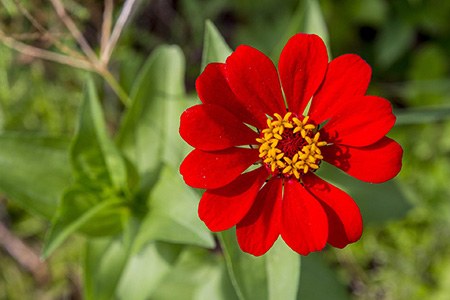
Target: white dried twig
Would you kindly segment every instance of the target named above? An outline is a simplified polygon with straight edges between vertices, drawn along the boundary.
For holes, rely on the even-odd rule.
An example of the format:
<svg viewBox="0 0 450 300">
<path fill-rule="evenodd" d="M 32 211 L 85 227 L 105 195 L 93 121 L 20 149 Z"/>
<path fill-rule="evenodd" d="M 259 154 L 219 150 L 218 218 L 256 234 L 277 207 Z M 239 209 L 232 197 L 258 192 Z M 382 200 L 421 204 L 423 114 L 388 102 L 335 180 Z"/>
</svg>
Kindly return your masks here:
<svg viewBox="0 0 450 300">
<path fill-rule="evenodd" d="M 113 0 L 104 0 L 104 7 L 103 18 L 101 34 L 100 49 L 100 53 L 104 53 L 105 49 L 106 46 L 110 38 L 111 34 L 113 14 L 113 9 L 114 7 Z"/>
<path fill-rule="evenodd" d="M 107 64 L 112 54 L 114 47 L 115 47 L 124 27 L 131 13 L 133 7 L 136 1 L 134 0 L 126 0 L 121 12 L 114 26 L 113 31 L 109 40 L 101 54 L 100 59 L 102 63 Z"/>
</svg>

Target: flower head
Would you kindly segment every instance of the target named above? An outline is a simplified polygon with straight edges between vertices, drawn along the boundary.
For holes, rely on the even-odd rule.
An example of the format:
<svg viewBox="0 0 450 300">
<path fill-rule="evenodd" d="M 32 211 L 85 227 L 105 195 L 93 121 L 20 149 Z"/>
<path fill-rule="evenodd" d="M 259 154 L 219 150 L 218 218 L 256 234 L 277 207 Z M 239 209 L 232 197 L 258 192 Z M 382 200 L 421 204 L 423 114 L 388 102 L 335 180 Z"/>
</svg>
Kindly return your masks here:
<svg viewBox="0 0 450 300">
<path fill-rule="evenodd" d="M 365 95 L 371 78 L 371 67 L 358 56 L 351 54 L 343 55 L 329 62 L 325 45 L 317 35 L 297 34 L 290 39 L 281 53 L 277 69 L 267 56 L 252 47 L 240 46 L 228 58 L 225 63 L 212 63 L 207 66 L 195 84 L 202 103 L 186 110 L 181 117 L 180 135 L 195 149 L 183 160 L 180 171 L 188 185 L 206 190 L 199 203 L 199 216 L 211 231 L 221 231 L 236 226 L 237 241 L 243 251 L 259 256 L 268 251 L 279 236 L 295 251 L 304 255 L 323 249 L 327 243 L 340 249 L 359 239 L 362 232 L 362 218 L 358 207 L 349 195 L 319 177 L 321 164 L 325 162 L 333 165 L 359 180 L 379 184 L 396 176 L 401 167 L 402 148 L 393 140 L 385 136 L 396 122 L 390 103 L 383 98 Z"/>
</svg>

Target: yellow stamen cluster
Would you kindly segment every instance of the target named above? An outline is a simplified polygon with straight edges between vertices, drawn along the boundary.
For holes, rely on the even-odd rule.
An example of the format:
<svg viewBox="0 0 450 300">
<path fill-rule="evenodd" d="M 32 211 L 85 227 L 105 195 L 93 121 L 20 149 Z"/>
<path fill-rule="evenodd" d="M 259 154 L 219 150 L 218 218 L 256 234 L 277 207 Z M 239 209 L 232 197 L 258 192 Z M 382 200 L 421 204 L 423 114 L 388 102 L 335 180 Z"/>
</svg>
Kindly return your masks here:
<svg viewBox="0 0 450 300">
<path fill-rule="evenodd" d="M 262 131 L 261 137 L 256 139 L 261 144 L 259 148 L 259 156 L 270 169 L 274 173 L 280 173 L 287 177 L 294 175 L 299 180 L 302 172 L 306 174 L 310 170 L 315 170 L 319 168 L 319 163 L 323 158 L 320 148 L 328 143 L 325 141 L 319 141 L 320 134 L 317 130 L 315 125 L 308 123 L 309 117 L 307 116 L 301 120 L 296 117 L 292 117 L 292 113 L 289 112 L 283 117 L 275 112 L 274 119 L 267 119 L 267 123 L 268 127 Z M 287 154 L 286 147 L 299 147 Z"/>
</svg>

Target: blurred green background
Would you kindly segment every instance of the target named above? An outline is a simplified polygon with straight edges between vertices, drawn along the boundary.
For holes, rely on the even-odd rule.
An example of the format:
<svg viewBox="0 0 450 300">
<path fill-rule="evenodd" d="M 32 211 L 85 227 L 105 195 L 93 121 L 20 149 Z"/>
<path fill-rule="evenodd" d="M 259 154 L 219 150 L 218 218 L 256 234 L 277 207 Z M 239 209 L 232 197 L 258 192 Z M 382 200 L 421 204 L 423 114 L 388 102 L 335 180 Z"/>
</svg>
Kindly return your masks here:
<svg viewBox="0 0 450 300">
<path fill-rule="evenodd" d="M 387 206 L 386 216 L 380 219 L 368 217 L 362 240 L 341 250 L 327 249 L 324 254 L 325 261 L 337 275 L 337 282 L 332 281 L 339 293 L 346 292 L 354 299 L 449 299 L 450 289 L 450 110 L 450 1 L 400 0 L 396 1 L 378 0 L 355 1 L 349 0 L 319 1 L 325 22 L 330 52 L 334 58 L 345 53 L 357 53 L 373 67 L 373 77 L 369 92 L 391 100 L 399 121 L 389 135 L 401 143 L 404 149 L 403 168 L 397 179 L 402 195 L 410 206 L 408 211 L 401 205 Z M 156 46 L 164 43 L 177 44 L 183 49 L 187 61 L 186 84 L 188 92 L 193 93 L 195 80 L 200 71 L 205 19 L 211 19 L 233 49 L 240 44 L 249 44 L 270 55 L 280 50 L 280 39 L 302 22 L 306 1 L 248 0 L 141 0 L 138 4 L 113 54 L 110 69 L 125 89 L 129 90 L 142 63 Z M 34 132 L 40 135 L 69 136 L 73 133 L 81 97 L 83 71 L 21 54 L 0 44 L 0 131 Z M 76 237 L 49 259 L 44 280 L 23 269 L 3 248 L 0 252 L 0 299 L 80 299 L 80 247 Z M 0 221 L 18 238 L 38 254 L 48 223 L 32 216 L 5 197 L 0 197 Z M 52 49 L 50 44 L 32 25 L 13 0 L 0 0 L 0 29 L 6 35 L 35 46 Z M 78 1 L 66 0 L 64 4 L 93 47 L 98 48 L 104 1 L 88 0 Z M 76 45 L 69 34 L 64 31 L 49 1 L 19 1 L 38 21 L 68 44 Z M 101 91 L 108 96 L 104 106 L 111 132 L 115 131 L 122 109 L 120 102 L 106 85 Z M 333 299 L 333 290 L 321 291 L 321 281 L 329 277 L 328 270 L 309 270 L 304 262 L 302 278 L 307 271 L 316 276 L 315 281 L 302 283 L 302 288 L 316 290 L 317 299 Z M 383 197 L 383 187 L 379 186 L 379 197 Z M 116 2 L 117 13 L 123 2 Z"/>
</svg>

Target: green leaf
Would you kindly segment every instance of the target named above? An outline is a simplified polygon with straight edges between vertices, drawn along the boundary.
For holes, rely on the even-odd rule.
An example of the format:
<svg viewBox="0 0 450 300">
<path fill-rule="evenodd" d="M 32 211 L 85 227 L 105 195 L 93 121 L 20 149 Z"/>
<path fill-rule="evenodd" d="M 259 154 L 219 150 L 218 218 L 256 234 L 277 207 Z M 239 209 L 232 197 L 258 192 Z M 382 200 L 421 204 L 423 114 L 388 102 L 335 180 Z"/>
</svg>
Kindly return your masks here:
<svg viewBox="0 0 450 300">
<path fill-rule="evenodd" d="M 127 262 L 131 246 L 123 236 L 114 239 L 110 238 L 93 239 L 89 240 L 87 244 L 84 262 L 84 298 L 88 300 L 105 300 L 112 299 L 115 293 L 117 285 Z"/>
<path fill-rule="evenodd" d="M 378 37 L 375 46 L 375 51 L 377 64 L 381 67 L 385 68 L 389 67 L 403 55 L 411 46 L 414 41 L 414 28 L 403 20 L 390 17 L 389 22 L 384 23 L 384 27 Z"/>
<path fill-rule="evenodd" d="M 102 199 L 101 192 L 94 190 L 90 191 L 83 187 L 76 188 L 69 189 L 63 197 L 53 224 L 46 238 L 43 250 L 43 258 L 47 257 L 59 246 L 74 232 L 80 230 L 91 235 L 101 235 L 112 234 L 120 231 L 125 220 L 129 213 L 127 208 L 123 206 L 124 200 L 106 195 Z"/>
<path fill-rule="evenodd" d="M 157 242 L 148 244 L 140 251 L 132 255 L 129 260 L 118 285 L 117 295 L 119 299 L 123 299 L 144 300 L 149 298 L 155 290 L 162 282 L 165 277 L 170 273 L 181 251 L 181 246 Z"/>
<path fill-rule="evenodd" d="M 268 277 L 268 285 L 269 295 L 268 299 L 296 299 L 298 291 L 300 276 L 300 268 L 301 256 L 287 246 L 281 238 L 279 238 L 274 245 L 265 256 L 266 258 L 266 269 Z"/>
<path fill-rule="evenodd" d="M 193 190 L 186 186 L 181 177 L 173 168 L 166 166 L 162 169 L 160 177 L 150 194 L 148 199 L 149 213 L 142 222 L 142 226 L 137 238 L 138 248 L 150 241 L 157 240 L 176 243 L 197 245 L 203 247 L 212 248 L 215 244 L 210 232 L 199 219 L 197 214 L 198 196 Z"/>
<path fill-rule="evenodd" d="M 403 125 L 422 124 L 441 121 L 450 119 L 450 107 L 427 107 L 425 108 L 398 109 L 397 108 L 394 112 L 397 118 L 396 122 L 396 126 Z"/>
<path fill-rule="evenodd" d="M 201 69 L 204 69 L 208 63 L 215 62 L 224 62 L 228 56 L 232 53 L 232 51 L 223 38 L 217 29 L 214 25 L 210 20 L 206 20 L 205 25 L 205 29 L 204 40 Z"/>
<path fill-rule="evenodd" d="M 338 278 L 336 273 L 325 262 L 321 253 L 312 253 L 302 258 L 302 273 L 299 294 L 297 299 L 301 300 L 308 299 L 328 299 L 339 300 L 350 299 L 346 286 L 341 283 Z"/>
<path fill-rule="evenodd" d="M 237 295 L 240 300 L 260 299 L 261 300 L 268 299 L 268 293 L 267 276 L 264 256 L 258 257 L 242 252 L 237 243 L 234 228 L 219 233 L 218 234 L 225 257 L 229 274 Z"/>
<path fill-rule="evenodd" d="M 79 124 L 71 149 L 73 171 L 76 182 L 65 192 L 44 245 L 43 254 L 45 258 L 71 234 L 79 230 L 90 235 L 105 235 L 115 233 L 121 229 L 124 221 L 129 216 L 129 211 L 125 204 L 124 194 L 127 190 L 127 168 L 123 159 L 113 143 L 108 137 L 101 107 L 100 107 L 92 80 L 88 78 L 85 91 L 84 100 L 80 109 Z"/>
<path fill-rule="evenodd" d="M 173 137 L 175 125 L 173 118 L 173 111 L 172 102 L 184 100 L 184 58 L 180 49 L 176 46 L 159 46 L 149 57 L 137 78 L 131 92 L 132 104 L 126 112 L 119 133 L 117 141 L 127 158 L 136 166 L 144 185 L 154 182 L 160 167 L 164 151 L 169 151 L 167 144 L 173 142 Z M 179 147 L 179 145 L 170 145 L 170 147 Z M 171 135 L 167 137 L 170 128 Z"/>
<path fill-rule="evenodd" d="M 68 153 L 69 142 L 63 139 L 21 134 L 8 133 L 0 136 L 0 190 L 7 195 L 10 200 L 15 202 L 28 211 L 44 218 L 51 219 L 56 211 L 58 201 L 63 193 L 64 189 L 70 184 L 70 173 Z"/>
<path fill-rule="evenodd" d="M 329 42 L 329 36 L 328 31 L 324 17 L 322 11 L 320 7 L 319 1 L 315 0 L 305 0 L 305 16 L 304 27 L 302 31 L 308 33 L 312 34 L 316 34 L 322 38 L 324 42 L 327 47 L 328 51 L 330 51 Z"/>
<path fill-rule="evenodd" d="M 71 151 L 74 174 L 77 181 L 89 184 L 93 183 L 98 186 L 101 182 L 105 185 L 112 186 L 118 190 L 126 188 L 127 182 L 127 174 L 125 162 L 107 133 L 106 127 L 102 110 L 98 100 L 93 81 L 89 77 L 85 87 L 84 100 L 79 113 L 79 122 L 77 132 L 73 142 Z"/>
<path fill-rule="evenodd" d="M 282 299 L 296 299 L 298 289 L 300 274 L 300 256 L 284 244 L 281 237 L 275 244 L 264 256 L 256 257 L 243 252 L 238 246 L 235 235 L 235 230 L 233 229 L 219 233 L 219 236 L 224 253 L 231 280 L 235 288 L 236 293 L 240 300 L 267 299 L 271 300 Z"/>
<path fill-rule="evenodd" d="M 348 193 L 357 203 L 361 211 L 363 218 L 365 224 L 379 224 L 392 219 L 398 219 L 404 217 L 411 207 L 411 204 L 397 182 L 393 180 L 380 184 L 372 184 L 363 182 L 349 176 L 335 167 L 323 162 L 317 174 Z"/>
<path fill-rule="evenodd" d="M 139 225 L 136 220 L 132 220 L 125 229 L 119 236 L 99 239 L 92 239 L 88 242 L 85 258 L 84 283 L 85 285 L 84 297 L 89 300 L 92 299 L 98 300 L 117 299 L 148 299 L 161 282 L 172 269 L 177 260 L 181 250 L 180 246 L 163 243 L 151 243 L 140 249 L 135 247 L 135 238 Z"/>
<path fill-rule="evenodd" d="M 180 115 L 189 107 L 198 103 L 198 98 L 191 95 L 185 95 L 182 97 L 178 97 L 166 102 L 165 112 L 165 139 L 163 147 L 162 161 L 166 164 L 170 165 L 173 169 L 178 169 L 182 161 L 192 149 L 190 145 L 185 142 L 181 137 L 179 133 L 180 123 Z"/>
<path fill-rule="evenodd" d="M 180 256 L 175 267 L 168 275 L 152 296 L 152 300 L 179 299 L 206 300 L 221 300 L 236 299 L 237 297 L 232 286 L 227 273 L 223 257 L 205 249 L 196 248 L 192 247 L 185 250 Z"/>
<path fill-rule="evenodd" d="M 290 22 L 283 36 L 279 40 L 279 42 L 274 49 L 271 56 L 277 61 L 283 48 L 289 39 L 294 35 L 301 32 L 305 33 L 316 34 L 322 38 L 327 48 L 330 58 L 331 54 L 329 44 L 329 36 L 325 20 L 318 1 L 314 0 L 299 0 L 297 7 L 291 18 Z"/>
</svg>

